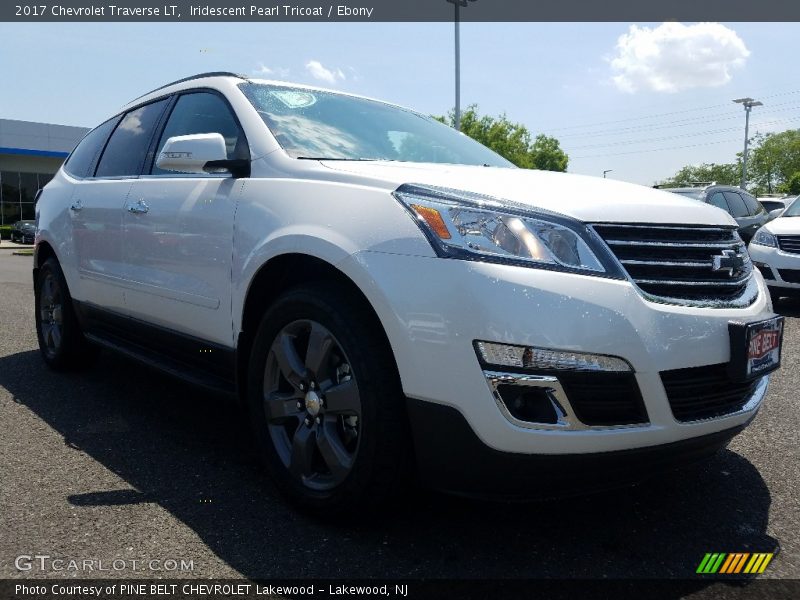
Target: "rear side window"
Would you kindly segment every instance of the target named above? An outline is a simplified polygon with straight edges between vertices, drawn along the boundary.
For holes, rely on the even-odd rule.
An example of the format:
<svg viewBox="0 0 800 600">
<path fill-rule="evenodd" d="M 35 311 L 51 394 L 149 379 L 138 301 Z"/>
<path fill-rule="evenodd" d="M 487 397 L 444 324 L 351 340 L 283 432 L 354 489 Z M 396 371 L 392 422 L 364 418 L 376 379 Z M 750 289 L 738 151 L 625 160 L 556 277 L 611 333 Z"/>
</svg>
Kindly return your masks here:
<svg viewBox="0 0 800 600">
<path fill-rule="evenodd" d="M 155 157 L 159 155 L 168 138 L 176 136 L 210 133 L 220 133 L 225 140 L 228 159 L 249 158 L 249 153 L 244 135 L 228 105 L 222 98 L 215 94 L 207 92 L 197 92 L 180 96 L 170 115 L 161 137 Z M 175 173 L 159 169 L 154 163 L 152 171 L 153 174 Z"/>
<path fill-rule="evenodd" d="M 100 160 L 96 173 L 96 177 L 130 176 L 139 175 L 152 139 L 155 128 L 168 101 L 164 99 L 138 108 L 125 114 L 112 135 Z"/>
<path fill-rule="evenodd" d="M 749 212 L 745 203 L 740 194 L 735 192 L 725 191 L 724 194 L 730 208 L 730 212 L 733 217 L 738 218 L 749 216 Z"/>
<path fill-rule="evenodd" d="M 742 193 L 741 196 L 742 196 L 750 214 L 753 215 L 759 215 L 765 211 L 762 205 L 753 197 L 746 193 Z"/>
<path fill-rule="evenodd" d="M 74 176 L 82 178 L 91 176 L 92 175 L 99 156 L 111 132 L 114 128 L 119 119 L 116 117 L 107 121 L 88 133 L 79 143 L 68 158 L 64 166 L 65 171 Z"/>
<path fill-rule="evenodd" d="M 721 192 L 716 192 L 710 196 L 708 203 L 713 205 L 726 211 L 726 212 L 730 212 L 728 204 L 725 198 Z"/>
</svg>

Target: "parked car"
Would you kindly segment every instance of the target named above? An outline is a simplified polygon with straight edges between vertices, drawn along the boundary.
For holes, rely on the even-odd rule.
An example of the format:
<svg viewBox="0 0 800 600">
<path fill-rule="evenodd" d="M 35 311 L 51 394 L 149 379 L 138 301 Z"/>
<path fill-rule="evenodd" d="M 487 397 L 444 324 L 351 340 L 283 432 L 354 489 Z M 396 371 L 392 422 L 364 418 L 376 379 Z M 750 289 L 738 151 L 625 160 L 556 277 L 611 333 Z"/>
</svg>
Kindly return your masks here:
<svg viewBox="0 0 800 600">
<path fill-rule="evenodd" d="M 659 188 L 665 190 L 704 202 L 722 209 L 729 213 L 737 222 L 739 234 L 745 242 L 749 242 L 756 230 L 770 220 L 770 216 L 768 212 L 755 197 L 738 187 L 712 184 L 694 187 Z"/>
<path fill-rule="evenodd" d="M 35 221 L 31 220 L 25 220 L 21 221 L 17 221 L 12 227 L 10 235 L 10 241 L 23 244 L 33 244 L 35 237 Z"/>
<path fill-rule="evenodd" d="M 765 397 L 770 373 L 779 366 L 782 318 L 772 313 L 768 291 L 729 215 L 694 200 L 618 181 L 517 168 L 482 145 L 425 115 L 395 105 L 338 92 L 224 74 L 205 74 L 175 82 L 140 97 L 87 134 L 43 192 L 37 207 L 39 228 L 34 265 L 37 334 L 43 360 L 55 370 L 86 365 L 91 344 L 113 349 L 187 380 L 239 398 L 246 407 L 265 465 L 280 489 L 296 502 L 327 514 L 382 504 L 403 488 L 414 470 L 428 486 L 460 494 L 517 497 L 586 490 L 636 479 L 713 453 L 751 422 Z"/>
<path fill-rule="evenodd" d="M 767 211 L 771 213 L 777 210 L 783 211 L 790 206 L 797 196 L 765 196 L 763 197 L 758 197 L 757 199 Z"/>
<path fill-rule="evenodd" d="M 780 217 L 772 221 L 757 231 L 749 245 L 749 251 L 755 265 L 761 272 L 768 286 L 774 300 L 787 296 L 800 296 L 800 202 L 794 202 Z"/>
</svg>

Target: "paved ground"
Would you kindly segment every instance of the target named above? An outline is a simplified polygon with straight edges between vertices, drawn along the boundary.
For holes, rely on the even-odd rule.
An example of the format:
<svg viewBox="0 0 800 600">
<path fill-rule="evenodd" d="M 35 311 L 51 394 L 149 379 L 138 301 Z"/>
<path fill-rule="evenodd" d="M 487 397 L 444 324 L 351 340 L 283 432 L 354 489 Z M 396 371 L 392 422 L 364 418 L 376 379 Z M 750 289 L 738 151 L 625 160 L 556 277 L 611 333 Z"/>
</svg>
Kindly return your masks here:
<svg viewBox="0 0 800 600">
<path fill-rule="evenodd" d="M 10 240 L 0 240 L 0 250 L 4 250 L 8 249 L 13 250 L 28 249 L 33 248 L 33 245 L 29 245 L 8 241 Z"/>
<path fill-rule="evenodd" d="M 214 398 L 105 352 L 91 369 L 81 374 L 53 374 L 44 368 L 35 345 L 30 276 L 31 258 L 0 253 L 0 566 L 0 577 L 16 577 L 15 556 L 44 553 L 58 559 L 127 560 L 129 576 L 131 560 L 169 559 L 194 561 L 193 577 L 466 577 L 690 577 L 700 558 L 708 551 L 780 551 L 764 576 L 800 579 L 800 368 L 800 303 L 785 303 L 779 308 L 787 317 L 785 366 L 774 379 L 770 396 L 753 425 L 712 461 L 634 488 L 582 498 L 523 505 L 484 504 L 422 493 L 381 521 L 332 524 L 315 521 L 288 508 L 261 473 L 236 412 Z M 701 581 L 696 590 L 709 592 Z"/>
</svg>

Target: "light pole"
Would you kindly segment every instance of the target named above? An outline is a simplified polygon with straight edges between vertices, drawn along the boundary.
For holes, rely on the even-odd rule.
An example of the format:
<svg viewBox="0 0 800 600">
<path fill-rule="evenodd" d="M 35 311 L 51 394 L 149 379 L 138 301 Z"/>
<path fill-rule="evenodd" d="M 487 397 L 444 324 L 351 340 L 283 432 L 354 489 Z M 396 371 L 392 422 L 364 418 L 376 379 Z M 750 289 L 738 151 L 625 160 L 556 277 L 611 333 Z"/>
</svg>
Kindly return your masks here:
<svg viewBox="0 0 800 600">
<path fill-rule="evenodd" d="M 613 169 L 603 170 L 603 178 L 606 178 L 606 174 L 613 171 Z"/>
<path fill-rule="evenodd" d="M 461 115 L 460 108 L 460 31 L 459 24 L 460 8 L 468 6 L 468 2 L 474 2 L 477 0 L 447 0 L 445 1 L 454 5 L 455 46 L 455 100 L 454 123 L 456 130 L 460 130 Z"/>
<path fill-rule="evenodd" d="M 763 106 L 762 102 L 761 102 L 748 97 L 744 98 L 736 99 L 732 101 L 744 105 L 746 115 L 745 134 L 743 156 L 743 161 L 741 183 L 740 185 L 741 189 L 745 189 L 746 183 L 746 174 L 748 150 L 749 138 L 749 118 L 752 107 Z"/>
</svg>

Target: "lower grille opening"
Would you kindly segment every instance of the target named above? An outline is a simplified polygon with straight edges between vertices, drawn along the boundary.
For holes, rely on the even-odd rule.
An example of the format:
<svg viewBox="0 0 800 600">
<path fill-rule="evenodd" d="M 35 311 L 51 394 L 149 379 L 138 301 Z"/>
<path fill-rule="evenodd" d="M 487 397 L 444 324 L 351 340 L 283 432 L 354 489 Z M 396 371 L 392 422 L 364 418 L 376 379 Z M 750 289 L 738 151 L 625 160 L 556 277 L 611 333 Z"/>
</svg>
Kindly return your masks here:
<svg viewBox="0 0 800 600">
<path fill-rule="evenodd" d="M 768 265 L 756 262 L 754 264 L 762 274 L 765 280 L 775 280 L 773 275 L 772 270 Z"/>
<path fill-rule="evenodd" d="M 634 373 L 592 373 L 570 372 L 557 375 L 576 417 L 584 424 L 592 426 L 630 425 L 648 423 L 648 417 Z"/>
<path fill-rule="evenodd" d="M 783 281 L 790 283 L 800 283 L 800 270 L 794 269 L 779 269 L 779 273 Z"/>
<path fill-rule="evenodd" d="M 728 375 L 727 364 L 714 365 L 666 371 L 661 373 L 661 378 L 675 419 L 681 422 L 686 422 L 719 417 L 739 411 L 748 401 L 757 387 L 759 380 L 741 383 L 732 381 Z"/>
<path fill-rule="evenodd" d="M 508 410 L 513 417 L 523 422 L 545 424 L 557 424 L 558 416 L 549 392 L 546 388 L 504 384 L 498 386 L 497 392 Z"/>
</svg>

